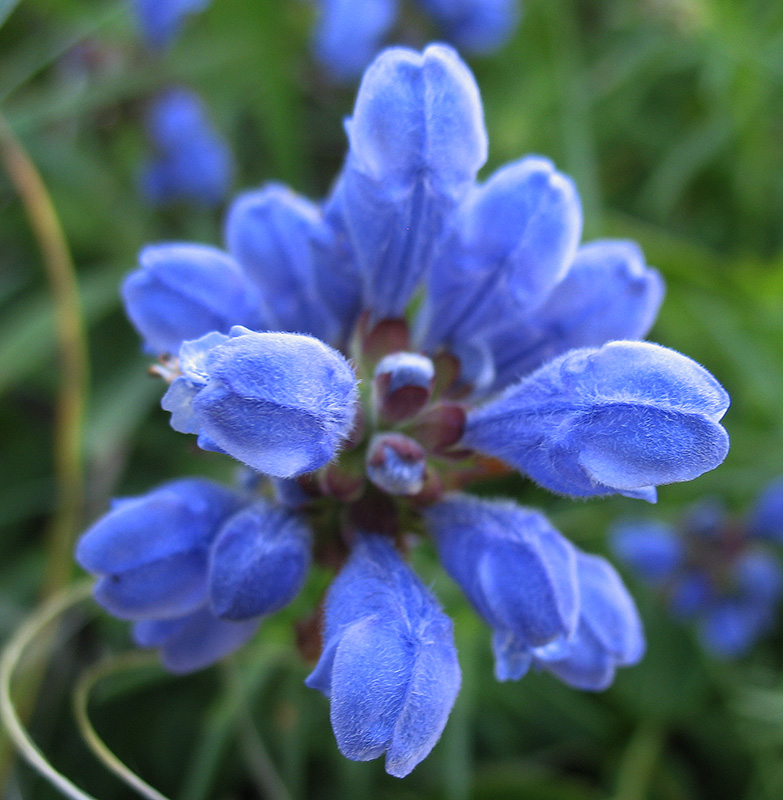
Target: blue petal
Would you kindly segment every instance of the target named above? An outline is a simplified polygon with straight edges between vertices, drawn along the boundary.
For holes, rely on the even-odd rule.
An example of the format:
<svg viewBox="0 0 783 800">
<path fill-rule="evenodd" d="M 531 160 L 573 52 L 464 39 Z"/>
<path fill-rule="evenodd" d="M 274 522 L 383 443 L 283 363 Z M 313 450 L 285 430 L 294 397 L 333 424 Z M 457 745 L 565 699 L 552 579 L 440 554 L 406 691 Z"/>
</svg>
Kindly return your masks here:
<svg viewBox="0 0 783 800">
<path fill-rule="evenodd" d="M 435 44 L 420 54 L 397 47 L 384 51 L 366 71 L 356 101 L 353 117 L 346 123 L 351 150 L 339 184 L 340 208 L 363 276 L 365 305 L 377 319 L 400 317 L 430 265 L 444 222 L 471 184 L 486 155 L 487 145 L 479 93 L 471 74 L 452 49 Z"/>
<path fill-rule="evenodd" d="M 271 327 L 278 330 L 309 334 L 330 342 L 339 341 L 339 324 L 324 301 L 318 283 L 321 264 L 316 261 L 315 241 L 324 235 L 320 230 L 324 225 L 320 210 L 310 202 L 278 184 L 271 184 L 261 189 L 240 195 L 232 204 L 226 222 L 226 239 L 229 250 L 261 290 Z"/>
<path fill-rule="evenodd" d="M 118 618 L 131 620 L 148 619 L 169 619 L 193 612 L 205 603 L 207 596 L 207 574 L 208 552 L 205 547 L 201 550 L 179 553 L 152 561 L 141 566 L 128 569 L 99 578 L 93 590 L 94 599 L 104 608 Z"/>
<path fill-rule="evenodd" d="M 632 242 L 606 240 L 593 242 L 580 248 L 565 278 L 555 287 L 542 306 L 532 313 L 522 313 L 492 336 L 492 346 L 497 375 L 494 388 L 501 388 L 533 371 L 549 360 L 575 348 L 600 346 L 612 340 L 643 338 L 652 326 L 663 298 L 664 288 L 659 272 L 646 266 L 641 250 Z"/>
<path fill-rule="evenodd" d="M 578 563 L 580 602 L 580 618 L 576 633 L 570 638 L 562 638 L 533 651 L 535 664 L 550 671 L 570 686 L 584 690 L 599 691 L 608 687 L 614 679 L 616 667 L 637 664 L 644 654 L 645 644 L 641 621 L 632 599 L 613 567 L 603 558 L 578 552 Z"/>
<path fill-rule="evenodd" d="M 441 343 L 450 344 L 483 336 L 536 307 L 563 277 L 575 255 L 582 228 L 581 207 L 576 189 L 571 180 L 556 171 L 548 159 L 528 157 L 499 169 L 484 185 L 475 189 L 462 204 L 431 272 L 427 300 L 420 325 L 427 329 L 424 349 L 433 350 Z"/>
<path fill-rule="evenodd" d="M 380 48 L 383 39 L 394 23 L 397 10 L 397 0 L 319 0 L 320 17 L 315 33 L 315 48 L 318 59 L 324 64 L 335 79 L 344 81 L 358 76 Z"/>
<path fill-rule="evenodd" d="M 609 562 L 600 557 L 579 552 L 578 557 L 578 568 L 581 606 L 580 617 L 618 666 L 638 663 L 645 651 L 645 643 L 641 620 L 632 598 L 616 571 Z"/>
<path fill-rule="evenodd" d="M 215 248 L 192 244 L 164 244 L 145 247 L 139 255 L 140 269 L 130 274 L 123 283 L 122 294 L 127 314 L 149 348 L 158 353 L 177 354 L 183 341 L 197 338 L 211 331 L 227 333 L 234 323 L 256 328 L 262 325 L 258 309 L 259 301 L 255 292 L 245 279 L 236 263 L 226 254 Z"/>
<path fill-rule="evenodd" d="M 369 760 L 387 752 L 386 771 L 400 778 L 407 774 L 427 755 L 439 738 L 459 689 L 460 678 L 451 623 L 412 572 L 405 566 L 391 544 L 381 536 L 361 535 L 349 560 L 330 589 L 326 605 L 323 656 L 306 683 L 331 696 L 331 722 L 341 753 L 354 760 Z"/>
<path fill-rule="evenodd" d="M 300 590 L 306 577 L 310 562 L 311 533 L 298 516 L 285 509 L 276 508 L 264 500 L 260 500 L 233 516 L 222 528 L 210 551 L 209 588 L 213 612 L 222 619 L 239 620 L 271 613 L 288 604 Z"/>
<path fill-rule="evenodd" d="M 497 399 L 468 415 L 463 444 L 509 462 L 552 491 L 581 496 L 647 490 L 652 486 L 692 479 L 721 463 L 728 450 L 728 435 L 718 423 L 730 403 L 725 391 L 705 369 L 686 357 L 659 346 L 641 342 L 612 342 L 597 350 L 586 349 L 569 352 L 549 363 L 528 378 L 512 386 Z"/>
<path fill-rule="evenodd" d="M 240 496 L 212 482 L 202 479 L 195 478 L 174 481 L 138 498 L 127 498 L 94 524 L 80 539 L 76 548 L 76 559 L 83 568 L 93 573 L 113 574 L 147 565 L 154 561 L 175 555 L 207 548 L 225 519 L 238 510 L 242 502 Z"/>
<path fill-rule="evenodd" d="M 519 680 L 526 675 L 532 665 L 532 650 L 530 646 L 521 641 L 509 631 L 501 631 L 495 630 L 492 637 L 492 647 L 495 660 L 495 676 L 497 680 L 503 682 L 513 680 Z"/>
<path fill-rule="evenodd" d="M 435 539 L 444 568 L 461 587 L 478 612 L 497 632 L 513 634 L 519 645 L 527 647 L 542 645 L 560 636 L 569 636 L 576 627 L 578 611 L 578 587 L 576 577 L 576 560 L 573 546 L 552 527 L 543 515 L 517 506 L 510 502 L 492 502 L 464 495 L 453 495 L 426 510 L 425 517 L 430 531 Z"/>
<path fill-rule="evenodd" d="M 166 395 L 162 404 L 192 429 L 194 420 L 199 424 L 199 442 L 224 452 L 262 473 L 287 478 L 319 468 L 332 458 L 351 428 L 355 413 L 356 381 L 349 365 L 340 354 L 314 338 L 285 333 L 255 333 L 236 326 L 228 339 L 219 342 L 200 357 L 198 379 L 206 381 L 192 397 L 190 415 L 182 405 L 182 392 Z M 185 344 L 197 350 L 199 342 Z"/>
<path fill-rule="evenodd" d="M 240 622 L 231 622 L 218 619 L 206 607 L 188 616 L 174 620 L 139 622 L 134 627 L 134 639 L 140 646 L 160 648 L 163 665 L 172 673 L 183 674 L 202 669 L 221 659 L 248 641 L 255 633 L 260 622 L 256 619 Z"/>
</svg>

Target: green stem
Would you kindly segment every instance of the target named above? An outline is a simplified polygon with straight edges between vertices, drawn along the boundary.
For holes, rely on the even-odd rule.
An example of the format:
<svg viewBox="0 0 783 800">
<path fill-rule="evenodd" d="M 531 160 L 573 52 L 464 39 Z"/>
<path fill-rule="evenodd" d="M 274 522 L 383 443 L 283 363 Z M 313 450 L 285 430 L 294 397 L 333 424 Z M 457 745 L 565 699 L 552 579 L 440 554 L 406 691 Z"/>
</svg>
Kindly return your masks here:
<svg viewBox="0 0 783 800">
<path fill-rule="evenodd" d="M 61 377 L 58 393 L 55 426 L 55 469 L 57 484 L 57 508 L 50 525 L 47 548 L 49 554 L 43 589 L 45 598 L 60 590 L 70 580 L 72 565 L 71 555 L 73 540 L 80 523 L 84 495 L 81 440 L 88 382 L 88 365 L 87 346 L 75 269 L 66 239 L 50 196 L 38 171 L 20 142 L 0 114 L 0 158 L 22 202 L 40 249 L 55 308 Z"/>
<path fill-rule="evenodd" d="M 88 356 L 76 275 L 68 246 L 54 206 L 41 176 L 21 144 L 0 113 L 0 158 L 20 198 L 38 243 L 54 303 L 60 363 L 60 379 L 56 406 L 54 460 L 57 489 L 57 504 L 46 535 L 47 565 L 43 581 L 42 596 L 48 598 L 63 590 L 71 580 L 73 541 L 81 522 L 84 497 L 82 462 L 82 430 L 88 383 Z M 36 671 L 30 671 L 23 698 L 18 703 L 24 717 L 29 711 L 46 666 L 41 664 Z M 0 739 L 0 788 L 5 784 L 12 754 L 5 739 Z"/>
<path fill-rule="evenodd" d="M 664 732 L 657 722 L 645 722 L 640 725 L 629 741 L 618 769 L 616 788 L 613 800 L 644 800 L 656 766 L 664 746 Z"/>
</svg>

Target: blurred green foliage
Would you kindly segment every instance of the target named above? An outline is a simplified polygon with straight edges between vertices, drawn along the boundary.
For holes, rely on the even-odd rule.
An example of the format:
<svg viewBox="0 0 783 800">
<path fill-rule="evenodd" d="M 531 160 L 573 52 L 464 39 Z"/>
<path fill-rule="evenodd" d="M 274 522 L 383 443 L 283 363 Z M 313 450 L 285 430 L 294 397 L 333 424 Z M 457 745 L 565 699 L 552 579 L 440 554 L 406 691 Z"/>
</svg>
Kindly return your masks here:
<svg viewBox="0 0 783 800">
<path fill-rule="evenodd" d="M 783 466 L 783 2 L 768 0 L 525 0 L 525 19 L 516 36 L 499 54 L 472 63 L 482 90 L 491 145 L 489 169 L 529 151 L 544 154 L 576 179 L 585 205 L 586 234 L 635 238 L 668 281 L 668 296 L 652 339 L 693 356 L 719 377 L 734 398 L 726 423 L 734 444 L 725 465 L 695 482 L 663 488 L 655 510 L 621 499 L 577 503 L 549 496 L 516 478 L 490 488 L 545 508 L 564 533 L 591 549 L 603 551 L 608 523 L 619 516 L 653 513 L 672 520 L 695 498 L 718 493 L 740 511 Z M 175 679 L 154 668 L 107 677 L 97 686 L 89 708 L 96 728 L 117 755 L 168 796 L 188 800 L 265 796 L 271 764 L 291 797 L 582 800 L 779 799 L 783 794 L 783 636 L 779 632 L 739 663 L 716 663 L 702 653 L 689 630 L 676 627 L 640 586 L 634 586 L 648 628 L 649 656 L 601 696 L 574 692 L 539 674 L 515 684 L 495 683 L 488 635 L 424 546 L 416 564 L 455 619 L 465 684 L 442 741 L 429 758 L 403 783 L 386 776 L 380 763 L 354 764 L 341 759 L 329 730 L 328 703 L 301 683 L 308 669 L 296 656 L 292 625 L 316 603 L 327 576 L 316 576 L 294 606 L 265 624 L 259 637 L 227 667 Z M 124 1 L 0 0 L 0 110 L 44 176 L 77 264 L 92 373 L 84 441 L 87 497 L 85 523 L 102 511 L 112 495 L 139 492 L 181 473 L 231 477 L 232 465 L 202 452 L 170 429 L 158 406 L 160 387 L 145 376 L 146 360 L 119 306 L 117 285 L 146 241 L 184 238 L 220 244 L 221 213 L 179 208 L 161 213 L 144 205 L 136 191 L 136 171 L 145 150 L 140 121 L 146 98 L 171 82 L 190 85 L 202 95 L 238 159 L 237 189 L 275 178 L 315 197 L 326 191 L 345 151 L 341 120 L 350 110 L 354 89 L 330 87 L 321 78 L 308 53 L 312 8 L 294 0 L 215 0 L 163 58 L 148 53 L 137 39 Z M 52 297 L 28 220 L 7 175 L 0 173 L 0 464 L 0 635 L 8 635 L 37 601 L 48 557 L 44 534 L 55 507 L 53 412 L 60 383 Z M 31 724 L 36 740 L 59 769 L 102 800 L 132 795 L 90 755 L 73 724 L 68 695 L 80 672 L 108 653 L 128 649 L 126 627 L 103 616 L 72 620 L 60 637 Z M 58 794 L 21 765 L 6 788 L 8 798 L 53 798 Z"/>
</svg>

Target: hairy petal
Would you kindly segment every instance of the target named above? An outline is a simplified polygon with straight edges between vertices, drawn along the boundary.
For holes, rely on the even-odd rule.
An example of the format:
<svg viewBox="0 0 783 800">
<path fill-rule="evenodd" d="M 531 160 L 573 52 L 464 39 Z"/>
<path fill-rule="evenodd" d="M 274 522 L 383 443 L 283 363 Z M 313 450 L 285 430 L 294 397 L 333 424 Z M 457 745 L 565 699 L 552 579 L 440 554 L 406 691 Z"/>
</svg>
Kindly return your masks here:
<svg viewBox="0 0 783 800">
<path fill-rule="evenodd" d="M 728 449 L 728 435 L 718 423 L 730 403 L 726 392 L 705 369 L 686 357 L 660 346 L 641 342 L 612 342 L 599 349 L 572 350 L 508 389 L 501 396 L 469 414 L 463 444 L 507 461 L 552 491 L 581 496 L 618 493 L 645 497 L 651 486 L 689 480 L 720 464 Z"/>
<path fill-rule="evenodd" d="M 158 353 L 176 354 L 184 341 L 198 338 L 212 331 L 227 333 L 233 325 L 240 324 L 254 329 L 262 326 L 257 293 L 247 281 L 234 260 L 216 248 L 194 244 L 162 244 L 145 247 L 139 255 L 140 268 L 127 276 L 122 285 L 122 295 L 127 315 L 143 338 L 148 349 Z"/>
<path fill-rule="evenodd" d="M 434 44 L 421 53 L 394 47 L 383 52 L 366 71 L 358 94 L 353 117 L 345 123 L 350 142 L 349 157 L 335 192 L 340 196 L 340 209 L 362 274 L 364 303 L 376 319 L 401 317 L 412 294 L 428 270 L 445 221 L 469 187 L 486 156 L 487 145 L 479 93 L 471 73 L 451 48 Z"/>
<path fill-rule="evenodd" d="M 472 604 L 491 627 L 501 634 L 512 633 L 516 641 L 527 647 L 540 646 L 558 637 L 569 636 L 575 630 L 578 613 L 578 594 L 575 551 L 572 545 L 554 529 L 543 515 L 510 502 L 488 501 L 465 495 L 452 495 L 426 510 L 425 517 L 430 531 L 435 539 L 444 568 L 461 587 Z"/>
<path fill-rule="evenodd" d="M 556 171 L 549 160 L 532 156 L 502 167 L 486 183 L 472 190 L 459 209 L 430 274 L 426 304 L 419 325 L 426 330 L 424 349 L 432 350 L 442 343 L 452 345 L 486 337 L 492 331 L 536 308 L 564 275 L 575 255 L 582 227 L 581 207 L 575 186 L 568 177 Z"/>
<path fill-rule="evenodd" d="M 432 597 L 403 562 L 388 540 L 376 535 L 361 535 L 349 560 L 330 589 L 326 605 L 323 655 L 306 683 L 330 696 L 332 725 L 341 753 L 354 760 L 369 760 L 386 753 L 386 771 L 399 778 L 408 774 L 430 751 L 439 738 L 459 690 L 460 674 L 453 642 L 452 625 Z"/>
<path fill-rule="evenodd" d="M 297 595 L 305 580 L 310 562 L 311 532 L 299 516 L 286 509 L 276 507 L 264 500 L 259 500 L 230 518 L 223 526 L 211 549 L 209 571 L 209 590 L 212 609 L 217 617 L 236 621 L 274 612 L 286 605 Z"/>
<path fill-rule="evenodd" d="M 175 381 L 161 403 L 186 429 L 198 428 L 200 446 L 225 452 L 260 472 L 286 479 L 319 468 L 332 458 L 351 428 L 356 411 L 356 381 L 350 366 L 339 353 L 312 337 L 282 333 L 254 333 L 238 326 L 223 340 L 212 337 L 203 349 L 198 342 L 187 343 L 192 369 L 179 380 L 190 384 L 195 391 L 187 392 Z"/>
<path fill-rule="evenodd" d="M 231 204 L 226 223 L 226 238 L 228 249 L 261 291 L 267 317 L 274 329 L 309 334 L 330 342 L 339 340 L 339 325 L 326 304 L 318 283 L 320 268 L 316 247 L 317 240 L 324 235 L 324 221 L 318 207 L 279 184 L 269 184 L 263 188 L 242 194 Z"/>
<path fill-rule="evenodd" d="M 491 344 L 496 372 L 494 388 L 502 388 L 535 370 L 547 361 L 575 348 L 597 347 L 613 340 L 643 339 L 653 324 L 663 297 L 664 287 L 659 272 L 646 266 L 640 249 L 633 242 L 601 240 L 580 247 L 564 279 L 554 288 L 542 306 L 531 313 L 521 314 L 491 336 Z"/>
</svg>

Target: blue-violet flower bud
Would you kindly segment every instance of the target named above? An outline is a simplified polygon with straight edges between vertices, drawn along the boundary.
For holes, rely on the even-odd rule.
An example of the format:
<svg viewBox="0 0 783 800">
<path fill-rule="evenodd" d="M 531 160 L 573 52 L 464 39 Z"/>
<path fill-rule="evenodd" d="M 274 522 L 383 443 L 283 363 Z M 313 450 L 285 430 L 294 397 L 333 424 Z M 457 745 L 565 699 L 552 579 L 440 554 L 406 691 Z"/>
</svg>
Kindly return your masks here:
<svg viewBox="0 0 783 800">
<path fill-rule="evenodd" d="M 579 623 L 575 634 L 534 651 L 533 663 L 551 672 L 568 685 L 579 689 L 597 691 L 607 688 L 613 681 L 617 667 L 634 665 L 640 661 L 645 651 L 645 643 L 641 620 L 633 600 L 616 571 L 606 560 L 598 556 L 578 552 L 577 559 L 580 601 Z"/>
<path fill-rule="evenodd" d="M 575 631 L 579 608 L 575 550 L 572 544 L 552 527 L 544 515 L 506 501 L 491 501 L 456 493 L 424 511 L 428 527 L 436 542 L 442 564 L 451 577 L 458 583 L 476 610 L 500 636 L 511 637 L 526 648 L 543 645 L 559 637 L 567 637 Z"/>
<path fill-rule="evenodd" d="M 133 628 L 134 641 L 141 647 L 159 649 L 163 665 L 172 673 L 183 674 L 202 669 L 218 661 L 248 641 L 255 633 L 259 625 L 258 619 L 235 622 L 219 619 L 205 606 L 191 614 L 176 619 L 156 620 L 144 620 L 136 623 Z"/>
<path fill-rule="evenodd" d="M 386 772 L 396 777 L 405 777 L 430 751 L 439 738 L 455 700 L 461 679 L 453 637 L 453 626 L 433 598 L 387 540 L 377 535 L 362 535 L 349 560 L 330 588 L 325 609 L 324 649 L 320 661 L 305 683 L 331 698 L 331 722 L 340 751 L 354 761 L 372 760 L 386 752 Z"/>
<path fill-rule="evenodd" d="M 351 428 L 356 412 L 356 379 L 349 365 L 342 355 L 313 337 L 284 333 L 254 333 L 237 325 L 229 336 L 210 334 L 194 342 L 186 342 L 180 350 L 180 366 L 184 375 L 175 380 L 162 400 L 163 408 L 172 412 L 172 426 L 181 432 L 198 433 L 201 447 L 225 452 L 258 471 L 277 477 L 287 478 L 317 469 L 332 459 Z"/>
<path fill-rule="evenodd" d="M 235 515 L 223 526 L 211 549 L 209 571 L 209 588 L 212 610 L 218 618 L 236 621 L 271 613 L 288 604 L 301 589 L 309 570 L 312 534 L 299 516 L 283 508 L 276 507 L 264 500 L 259 500 Z"/>
<path fill-rule="evenodd" d="M 366 462 L 367 476 L 376 486 L 392 495 L 417 495 L 424 487 L 426 471 L 426 453 L 419 443 L 409 437 L 396 433 L 377 434 L 368 445 Z"/>
<path fill-rule="evenodd" d="M 553 492 L 581 496 L 615 493 L 652 499 L 657 485 L 692 479 L 720 464 L 728 450 L 728 435 L 718 423 L 729 406 L 729 397 L 717 381 L 702 367 L 682 354 L 644 342 L 612 342 L 600 348 L 570 351 L 508 389 L 498 398 L 468 414 L 463 444 L 507 461 Z"/>
<path fill-rule="evenodd" d="M 243 501 L 239 495 L 207 480 L 193 478 L 173 481 L 143 496 L 115 501 L 114 507 L 82 536 L 76 547 L 76 559 L 83 568 L 99 576 L 94 589 L 95 599 L 114 615 L 126 619 L 182 617 L 203 605 L 207 597 L 207 572 L 209 548 L 222 523 L 241 507 Z"/>
<path fill-rule="evenodd" d="M 377 319 L 401 317 L 414 291 L 430 265 L 444 221 L 467 191 L 486 157 L 487 145 L 479 93 L 472 75 L 452 49 L 442 45 L 431 45 L 421 54 L 400 47 L 385 50 L 366 71 L 357 98 L 353 117 L 345 123 L 350 143 L 349 157 L 336 191 L 341 194 L 340 207 L 362 272 L 365 306 Z"/>
<path fill-rule="evenodd" d="M 634 242 L 601 240 L 580 247 L 564 279 L 556 285 L 542 306 L 532 312 L 522 313 L 504 322 L 503 327 L 492 335 L 491 344 L 496 373 L 494 388 L 500 389 L 538 368 L 547 361 L 575 348 L 598 347 L 612 340 L 631 340 L 644 338 L 655 320 L 664 295 L 664 285 L 659 273 L 646 265 L 641 250 Z"/>
<path fill-rule="evenodd" d="M 144 247 L 139 256 L 140 269 L 129 274 L 122 284 L 122 294 L 127 316 L 144 339 L 147 349 L 159 354 L 177 354 L 183 341 L 198 338 L 212 331 L 227 333 L 233 325 L 239 324 L 255 329 L 263 326 L 258 310 L 259 301 L 255 290 L 248 282 L 236 262 L 225 253 L 213 247 L 193 244 L 161 244 Z"/>
</svg>

